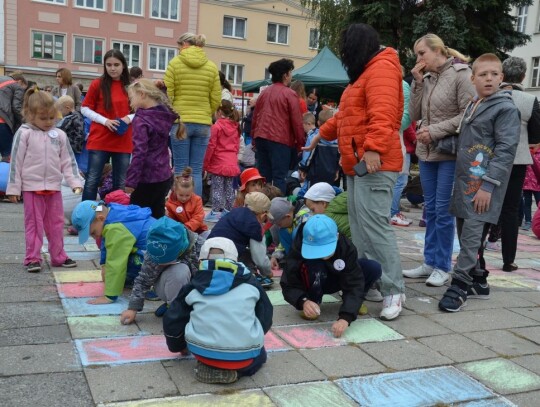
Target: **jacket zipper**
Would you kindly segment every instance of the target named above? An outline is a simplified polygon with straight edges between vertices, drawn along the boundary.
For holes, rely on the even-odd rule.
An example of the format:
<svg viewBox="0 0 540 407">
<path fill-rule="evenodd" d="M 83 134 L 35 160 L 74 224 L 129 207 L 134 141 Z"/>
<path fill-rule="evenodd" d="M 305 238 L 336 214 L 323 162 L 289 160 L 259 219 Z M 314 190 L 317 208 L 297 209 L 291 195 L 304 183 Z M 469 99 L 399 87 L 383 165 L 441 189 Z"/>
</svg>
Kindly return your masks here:
<svg viewBox="0 0 540 407">
<path fill-rule="evenodd" d="M 434 91 L 438 83 L 438 80 L 440 76 L 440 74 L 437 74 L 436 82 L 435 83 L 429 95 L 428 99 L 427 108 L 428 108 L 427 115 L 428 127 L 430 124 L 430 108 L 431 98 Z M 429 156 L 430 152 L 430 145 L 429 143 L 426 147 L 427 152 L 426 157 L 426 161 Z"/>
</svg>

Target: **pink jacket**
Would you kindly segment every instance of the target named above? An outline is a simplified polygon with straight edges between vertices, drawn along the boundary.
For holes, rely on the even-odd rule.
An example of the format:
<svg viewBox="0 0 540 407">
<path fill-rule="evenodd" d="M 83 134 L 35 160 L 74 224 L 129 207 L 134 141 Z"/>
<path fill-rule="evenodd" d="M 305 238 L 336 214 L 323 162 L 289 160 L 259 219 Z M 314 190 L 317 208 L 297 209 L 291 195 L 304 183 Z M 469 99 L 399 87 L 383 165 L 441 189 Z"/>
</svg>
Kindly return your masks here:
<svg viewBox="0 0 540 407">
<path fill-rule="evenodd" d="M 7 191 L 6 195 L 20 195 L 22 191 L 60 191 L 62 179 L 65 178 L 70 188 L 82 187 L 78 169 L 72 149 L 66 135 L 62 130 L 55 128 L 45 132 L 29 124 L 23 124 L 14 136 Z"/>
<path fill-rule="evenodd" d="M 534 165 L 539 172 L 540 170 L 540 150 L 538 150 L 533 155 L 531 150 L 533 160 L 533 164 L 527 166 L 525 179 L 523 187 L 523 190 L 540 191 L 540 182 L 533 169 Z"/>
<path fill-rule="evenodd" d="M 240 143 L 240 136 L 238 123 L 229 119 L 219 118 L 215 124 L 211 128 L 211 134 L 208 146 L 205 155 L 203 166 L 204 170 L 211 174 L 228 177 L 233 177 L 239 175 L 240 171 L 238 163 L 238 154 Z"/>
</svg>

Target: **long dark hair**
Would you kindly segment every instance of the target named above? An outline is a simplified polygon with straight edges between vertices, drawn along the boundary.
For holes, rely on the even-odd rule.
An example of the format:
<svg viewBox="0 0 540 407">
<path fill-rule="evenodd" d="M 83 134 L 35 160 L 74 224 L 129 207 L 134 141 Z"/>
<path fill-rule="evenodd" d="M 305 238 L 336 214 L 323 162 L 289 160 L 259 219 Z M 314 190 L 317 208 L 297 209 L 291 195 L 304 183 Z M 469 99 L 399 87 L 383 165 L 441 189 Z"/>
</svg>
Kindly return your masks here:
<svg viewBox="0 0 540 407">
<path fill-rule="evenodd" d="M 369 25 L 362 23 L 352 24 L 342 31 L 339 45 L 341 61 L 348 75 L 351 84 L 355 82 L 362 73 L 370 59 L 379 51 L 380 45 L 378 33 Z"/>
<path fill-rule="evenodd" d="M 106 64 L 107 59 L 113 57 L 121 61 L 123 69 L 120 79 L 123 85 L 125 94 L 127 95 L 127 88 L 130 84 L 130 80 L 129 71 L 126 60 L 123 54 L 120 50 L 115 49 L 111 49 L 104 54 L 103 61 L 104 70 L 100 83 L 100 88 L 104 102 L 104 106 L 106 110 L 110 110 L 112 107 L 111 92 L 111 88 L 113 80 L 109 74 L 107 73 Z"/>
</svg>

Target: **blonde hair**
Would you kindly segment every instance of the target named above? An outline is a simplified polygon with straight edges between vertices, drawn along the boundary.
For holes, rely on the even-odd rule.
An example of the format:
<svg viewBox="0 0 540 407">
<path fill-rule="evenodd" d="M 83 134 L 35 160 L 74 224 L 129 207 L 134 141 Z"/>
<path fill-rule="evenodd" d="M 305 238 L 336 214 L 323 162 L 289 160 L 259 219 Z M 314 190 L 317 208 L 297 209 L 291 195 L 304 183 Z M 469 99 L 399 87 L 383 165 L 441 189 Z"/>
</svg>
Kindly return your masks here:
<svg viewBox="0 0 540 407">
<path fill-rule="evenodd" d="M 501 60 L 495 54 L 491 53 L 486 53 L 481 55 L 476 59 L 472 65 L 472 73 L 474 74 L 476 70 L 479 63 L 486 62 L 490 62 L 497 63 L 500 67 L 501 74 L 503 70 Z"/>
<path fill-rule="evenodd" d="M 307 98 L 305 88 L 303 82 L 300 80 L 296 80 L 291 83 L 290 88 L 296 93 L 299 98 L 306 100 Z"/>
<path fill-rule="evenodd" d="M 444 43 L 440 37 L 432 33 L 429 33 L 417 39 L 414 45 L 414 50 L 421 41 L 424 41 L 427 47 L 434 51 L 439 50 L 443 56 L 447 57 L 454 57 L 459 59 L 466 63 L 470 62 L 471 58 L 465 55 L 454 49 L 448 47 L 444 45 Z"/>
<path fill-rule="evenodd" d="M 315 125 L 316 120 L 314 114 L 310 112 L 307 112 L 302 115 L 303 124 Z"/>
<path fill-rule="evenodd" d="M 57 108 L 63 107 L 67 107 L 73 109 L 75 105 L 74 100 L 71 96 L 67 95 L 63 95 L 65 96 L 62 96 L 57 99 L 55 104 Z"/>
<path fill-rule="evenodd" d="M 167 106 L 172 112 L 176 113 L 168 98 L 166 94 L 155 85 L 153 81 L 144 78 L 140 78 L 131 83 L 128 88 L 128 92 L 140 93 L 145 95 L 157 103 Z M 181 140 L 186 138 L 186 131 L 184 123 L 181 121 L 178 115 L 178 129 L 176 135 L 177 139 Z"/>
<path fill-rule="evenodd" d="M 188 189 L 193 191 L 194 185 L 194 180 L 192 176 L 192 172 L 193 172 L 191 167 L 185 167 L 181 174 L 174 177 L 174 182 L 173 189 L 175 193 L 179 189 Z"/>
<path fill-rule="evenodd" d="M 200 47 L 204 47 L 206 43 L 206 36 L 203 34 L 195 34 L 187 32 L 187 33 L 182 34 L 179 38 L 177 42 L 180 46 L 183 43 L 188 43 L 188 44 Z"/>
<path fill-rule="evenodd" d="M 318 120 L 320 126 L 322 125 L 328 120 L 333 117 L 335 112 L 334 109 L 324 109 L 319 113 Z"/>
<path fill-rule="evenodd" d="M 54 111 L 56 115 L 58 112 L 55 106 L 55 102 L 53 98 L 49 92 L 40 91 L 37 85 L 35 85 L 27 90 L 24 96 L 23 106 L 22 111 L 25 121 L 30 122 L 33 118 L 40 110 L 44 110 L 48 112 L 52 112 Z"/>
</svg>

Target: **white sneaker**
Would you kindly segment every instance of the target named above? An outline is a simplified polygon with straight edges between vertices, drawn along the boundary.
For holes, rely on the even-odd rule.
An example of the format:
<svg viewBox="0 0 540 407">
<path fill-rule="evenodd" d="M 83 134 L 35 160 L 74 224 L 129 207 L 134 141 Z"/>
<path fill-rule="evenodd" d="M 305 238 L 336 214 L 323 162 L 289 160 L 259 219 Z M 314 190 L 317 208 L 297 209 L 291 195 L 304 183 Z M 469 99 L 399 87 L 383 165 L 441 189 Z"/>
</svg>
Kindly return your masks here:
<svg viewBox="0 0 540 407">
<path fill-rule="evenodd" d="M 428 279 L 426 281 L 426 285 L 435 287 L 439 287 L 444 285 L 445 283 L 449 281 L 450 277 L 449 273 L 445 272 L 444 271 L 437 268 L 435 268 Z"/>
<path fill-rule="evenodd" d="M 405 294 L 395 294 L 393 295 L 385 296 L 383 302 L 383 308 L 380 314 L 380 319 L 385 320 L 392 320 L 399 316 L 402 310 L 402 304 L 404 304 L 406 299 Z"/>
<path fill-rule="evenodd" d="M 383 297 L 379 290 L 375 288 L 370 288 L 367 293 L 366 292 L 365 299 L 366 301 L 377 302 L 381 302 L 383 301 Z"/>
<path fill-rule="evenodd" d="M 397 226 L 401 226 L 405 227 L 410 225 L 413 222 L 409 220 L 404 216 L 400 213 L 398 213 L 391 217 L 391 224 Z"/>
<path fill-rule="evenodd" d="M 486 241 L 485 246 L 485 250 L 492 251 L 499 251 L 501 250 L 501 246 L 499 242 L 492 242 Z"/>
<path fill-rule="evenodd" d="M 404 277 L 411 278 L 417 278 L 426 277 L 430 276 L 434 269 L 433 267 L 428 265 L 424 263 L 420 266 L 414 269 L 403 270 L 402 272 Z"/>
</svg>

